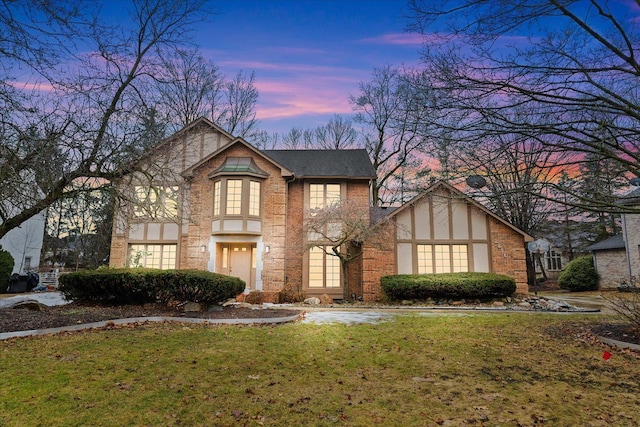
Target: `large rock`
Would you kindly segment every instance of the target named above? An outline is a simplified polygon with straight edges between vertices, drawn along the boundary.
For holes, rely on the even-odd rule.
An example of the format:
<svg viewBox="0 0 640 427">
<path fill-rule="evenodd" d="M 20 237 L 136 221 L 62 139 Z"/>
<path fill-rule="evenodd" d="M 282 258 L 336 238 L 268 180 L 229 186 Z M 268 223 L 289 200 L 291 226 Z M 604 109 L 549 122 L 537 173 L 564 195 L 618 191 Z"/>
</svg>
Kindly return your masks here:
<svg viewBox="0 0 640 427">
<path fill-rule="evenodd" d="M 311 305 L 318 305 L 322 302 L 321 301 L 319 298 L 315 297 L 311 297 L 304 300 L 304 304 Z"/>
<path fill-rule="evenodd" d="M 19 309 L 24 309 L 34 311 L 38 311 L 42 312 L 46 311 L 48 307 L 46 305 L 34 300 L 23 300 L 12 304 L 8 306 L 8 308 Z"/>
<path fill-rule="evenodd" d="M 192 302 L 187 302 L 183 307 L 184 312 L 198 312 L 202 311 L 202 306 L 200 303 Z"/>
<path fill-rule="evenodd" d="M 333 303 L 333 299 L 327 294 L 323 294 L 319 297 L 321 305 L 322 304 L 326 304 L 325 305 L 331 304 Z"/>
</svg>

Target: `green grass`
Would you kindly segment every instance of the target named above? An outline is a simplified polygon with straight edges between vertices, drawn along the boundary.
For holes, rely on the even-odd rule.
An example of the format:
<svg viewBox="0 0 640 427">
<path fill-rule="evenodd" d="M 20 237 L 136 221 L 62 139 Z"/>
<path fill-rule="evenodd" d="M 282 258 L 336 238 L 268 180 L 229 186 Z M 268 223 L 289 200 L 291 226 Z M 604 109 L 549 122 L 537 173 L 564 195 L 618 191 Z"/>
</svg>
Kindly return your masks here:
<svg viewBox="0 0 640 427">
<path fill-rule="evenodd" d="M 394 321 L 371 325 L 318 325 L 297 323 L 271 327 L 153 325 L 141 328 L 125 328 L 0 342 L 0 425 L 7 426 L 258 426 L 340 425 L 357 426 L 430 426 L 439 425 L 530 426 L 540 424 L 559 426 L 637 426 L 640 421 L 640 361 L 631 354 L 616 352 L 608 362 L 602 359 L 604 347 L 579 338 L 580 327 L 602 317 L 517 314 L 451 315 L 433 316 L 396 316 Z"/>
</svg>

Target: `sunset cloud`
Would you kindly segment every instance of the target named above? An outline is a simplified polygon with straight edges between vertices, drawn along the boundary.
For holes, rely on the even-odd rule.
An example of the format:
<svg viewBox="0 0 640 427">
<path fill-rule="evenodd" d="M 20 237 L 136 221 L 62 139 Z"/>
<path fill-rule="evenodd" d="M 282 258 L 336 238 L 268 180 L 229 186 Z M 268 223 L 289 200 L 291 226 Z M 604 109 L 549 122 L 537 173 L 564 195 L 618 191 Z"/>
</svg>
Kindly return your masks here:
<svg viewBox="0 0 640 427">
<path fill-rule="evenodd" d="M 389 33 L 378 36 L 359 40 L 360 43 L 374 44 L 387 45 L 420 46 L 425 42 L 425 36 L 418 33 Z"/>
<path fill-rule="evenodd" d="M 37 83 L 14 81 L 8 81 L 7 83 L 13 87 L 25 91 L 30 91 L 51 92 L 54 90 L 53 86 L 47 82 L 35 82 Z"/>
</svg>

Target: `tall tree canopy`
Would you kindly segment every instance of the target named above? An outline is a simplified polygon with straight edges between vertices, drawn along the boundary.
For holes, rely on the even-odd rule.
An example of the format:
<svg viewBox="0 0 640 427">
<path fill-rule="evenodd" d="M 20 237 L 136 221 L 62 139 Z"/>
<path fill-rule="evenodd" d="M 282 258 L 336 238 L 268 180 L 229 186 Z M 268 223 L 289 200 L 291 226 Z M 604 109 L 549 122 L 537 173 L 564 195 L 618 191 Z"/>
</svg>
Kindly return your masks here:
<svg viewBox="0 0 640 427">
<path fill-rule="evenodd" d="M 82 191 L 93 191 L 97 186 L 134 170 L 141 140 L 149 131 L 148 127 L 132 119 L 149 110 L 147 95 L 143 89 L 162 66 L 161 54 L 189 41 L 187 37 L 193 25 L 206 17 L 205 0 L 132 0 L 128 10 L 129 20 L 117 28 L 106 25 L 101 20 L 97 3 L 81 0 L 73 3 L 32 0 L 23 2 L 3 1 L 0 10 L 0 67 L 0 179 L 3 184 L 0 189 L 0 237 L 59 200 L 72 197 Z"/>
<path fill-rule="evenodd" d="M 570 167 L 588 156 L 609 159 L 630 178 L 640 174 L 640 44 L 638 4 L 595 0 L 552 0 L 454 1 L 410 0 L 411 28 L 422 31 L 427 36 L 423 56 L 428 88 L 447 94 L 439 98 L 443 109 L 464 114 L 465 120 L 446 124 L 469 140 L 482 136 L 512 135 L 538 142 L 548 149 L 565 155 L 556 159 L 556 165 Z M 592 196 L 574 198 L 573 203 L 589 209 L 611 209 L 611 200 Z"/>
</svg>

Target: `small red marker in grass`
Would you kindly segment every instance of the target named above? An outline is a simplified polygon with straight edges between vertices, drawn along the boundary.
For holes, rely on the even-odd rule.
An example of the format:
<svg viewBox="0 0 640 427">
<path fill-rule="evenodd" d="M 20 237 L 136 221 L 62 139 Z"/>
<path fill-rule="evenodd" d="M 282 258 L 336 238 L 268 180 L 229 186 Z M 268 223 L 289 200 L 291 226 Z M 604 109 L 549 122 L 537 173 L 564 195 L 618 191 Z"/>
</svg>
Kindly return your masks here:
<svg viewBox="0 0 640 427">
<path fill-rule="evenodd" d="M 606 361 L 610 359 L 612 355 L 610 352 L 606 351 L 603 354 L 602 358 Z"/>
</svg>

